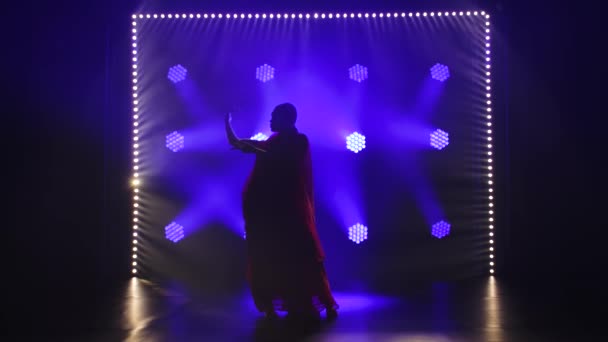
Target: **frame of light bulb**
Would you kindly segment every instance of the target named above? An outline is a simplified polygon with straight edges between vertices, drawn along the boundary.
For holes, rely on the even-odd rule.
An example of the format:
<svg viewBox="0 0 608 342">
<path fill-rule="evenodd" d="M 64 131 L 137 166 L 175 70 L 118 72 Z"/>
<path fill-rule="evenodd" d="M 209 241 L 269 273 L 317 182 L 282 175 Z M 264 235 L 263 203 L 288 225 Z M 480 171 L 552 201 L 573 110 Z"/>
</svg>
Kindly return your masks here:
<svg viewBox="0 0 608 342">
<path fill-rule="evenodd" d="M 132 274 L 137 276 L 138 268 L 138 246 L 139 214 L 138 209 L 140 200 L 139 196 L 141 181 L 139 173 L 140 162 L 139 157 L 139 139 L 141 135 L 139 128 L 140 118 L 138 92 L 138 85 L 139 71 L 137 62 L 138 48 L 137 42 L 138 34 L 138 21 L 149 20 L 180 19 L 206 19 L 210 20 L 259 19 L 302 19 L 306 20 L 315 19 L 343 19 L 378 18 L 447 17 L 474 16 L 484 19 L 485 31 L 483 45 L 485 49 L 485 56 L 482 62 L 485 72 L 485 82 L 483 91 L 486 95 L 485 117 L 487 128 L 487 140 L 486 155 L 488 201 L 488 220 L 489 238 L 488 242 L 489 274 L 495 274 L 494 209 L 493 170 L 492 119 L 491 82 L 490 15 L 484 11 L 446 11 L 444 12 L 418 12 L 330 13 L 240 13 L 215 13 L 165 14 L 132 14 L 132 86 L 133 108 L 133 177 L 132 181 L 133 189 L 133 204 L 134 210 L 133 214 L 132 267 Z"/>
</svg>

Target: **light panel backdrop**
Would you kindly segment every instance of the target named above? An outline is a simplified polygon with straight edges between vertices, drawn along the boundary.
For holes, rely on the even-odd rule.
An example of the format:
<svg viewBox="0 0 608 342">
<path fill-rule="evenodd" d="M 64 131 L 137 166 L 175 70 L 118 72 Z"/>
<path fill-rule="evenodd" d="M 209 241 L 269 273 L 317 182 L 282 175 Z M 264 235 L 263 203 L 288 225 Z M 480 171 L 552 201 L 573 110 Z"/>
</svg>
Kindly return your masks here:
<svg viewBox="0 0 608 342">
<path fill-rule="evenodd" d="M 356 283 L 379 284 L 390 281 L 397 286 L 408 279 L 462 277 L 493 273 L 493 234 L 491 68 L 489 15 L 480 11 L 431 13 L 273 13 L 142 14 L 132 17 L 134 128 L 134 218 L 133 271 L 137 276 L 186 282 L 209 288 L 238 288 L 243 285 L 245 245 L 240 195 L 254 158 L 229 149 L 223 127 L 224 114 L 232 112 L 234 129 L 241 138 L 265 139 L 269 134 L 270 111 L 278 104 L 291 101 L 298 109 L 298 129 L 309 136 L 312 148 L 318 230 L 328 255 L 327 266 L 333 286 L 346 287 Z"/>
</svg>

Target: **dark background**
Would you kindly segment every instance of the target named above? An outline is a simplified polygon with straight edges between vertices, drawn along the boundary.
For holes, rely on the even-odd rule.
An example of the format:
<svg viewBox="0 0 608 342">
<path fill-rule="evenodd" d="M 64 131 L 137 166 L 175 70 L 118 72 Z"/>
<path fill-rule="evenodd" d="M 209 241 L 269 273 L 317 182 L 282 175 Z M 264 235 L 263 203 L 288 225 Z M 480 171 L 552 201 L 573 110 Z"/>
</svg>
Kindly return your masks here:
<svg viewBox="0 0 608 342">
<path fill-rule="evenodd" d="M 129 84 L 124 72 L 128 46 L 129 14 L 140 9 L 138 3 L 118 1 L 92 2 L 61 1 L 50 3 L 20 3 L 9 10 L 4 44 L 4 152 L 8 155 L 3 168 L 8 189 L 5 213 L 11 219 L 4 225 L 5 249 L 3 284 L 7 286 L 5 311 L 14 319 L 30 317 L 34 311 L 44 315 L 51 305 L 63 305 L 77 313 L 79 308 L 92 307 L 129 275 L 130 211 L 128 190 Z M 591 8 L 573 8 L 565 4 L 519 1 L 478 3 L 493 15 L 493 36 L 497 188 L 499 276 L 512 283 L 568 295 L 567 288 L 598 288 L 605 267 L 606 219 L 603 214 L 605 188 L 603 128 L 602 60 L 597 37 L 601 25 Z M 394 2 L 378 0 L 372 4 L 362 1 L 309 1 L 303 5 L 268 0 L 259 6 L 247 5 L 251 9 L 281 8 L 286 9 L 438 9 L 471 7 L 466 3 L 450 1 L 424 1 Z M 171 2 L 167 8 L 245 9 L 236 0 L 208 6 L 190 1 Z M 146 8 L 164 8 L 160 2 L 149 3 Z"/>
</svg>

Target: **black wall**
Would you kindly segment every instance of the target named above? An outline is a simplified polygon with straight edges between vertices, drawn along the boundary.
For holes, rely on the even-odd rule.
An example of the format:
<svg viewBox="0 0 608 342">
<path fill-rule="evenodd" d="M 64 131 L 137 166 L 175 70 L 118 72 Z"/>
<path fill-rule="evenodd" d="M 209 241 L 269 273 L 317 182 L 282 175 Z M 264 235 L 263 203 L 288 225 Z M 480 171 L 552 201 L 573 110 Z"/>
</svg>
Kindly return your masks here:
<svg viewBox="0 0 608 342">
<path fill-rule="evenodd" d="M 73 304 L 83 303 L 77 295 L 85 289 L 95 290 L 99 297 L 128 274 L 129 248 L 128 140 L 129 108 L 127 69 L 128 39 L 123 33 L 129 26 L 128 14 L 138 9 L 136 4 L 118 1 L 97 3 L 65 1 L 58 3 L 23 4 L 9 12 L 16 14 L 7 21 L 3 76 L 4 152 L 8 155 L 3 168 L 8 189 L 5 214 L 9 219 L 4 228 L 6 248 L 4 284 L 9 286 L 11 300 L 24 316 L 32 309 L 22 304 L 43 300 L 47 304 L 56 304 L 65 296 Z M 592 13 L 554 4 L 532 4 L 523 1 L 499 3 L 495 1 L 483 6 L 493 13 L 494 28 L 496 92 L 498 187 L 500 270 L 509 279 L 528 279 L 540 284 L 547 277 L 560 276 L 577 280 L 599 276 L 600 264 L 604 265 L 605 221 L 603 214 L 605 175 L 599 162 L 605 155 L 601 124 L 605 111 L 601 106 L 602 59 L 597 51 L 599 22 L 591 20 Z M 439 1 L 429 5 L 426 1 L 414 1 L 391 5 L 389 1 L 377 1 L 368 5 L 361 1 L 330 5 L 315 0 L 304 6 L 284 4 L 280 8 L 390 8 L 462 8 L 457 2 Z M 170 8 L 197 8 L 193 1 L 171 2 Z M 272 8 L 272 0 L 257 8 Z M 159 1 L 146 6 L 162 8 Z M 239 6 L 221 5 L 232 10 Z"/>
</svg>

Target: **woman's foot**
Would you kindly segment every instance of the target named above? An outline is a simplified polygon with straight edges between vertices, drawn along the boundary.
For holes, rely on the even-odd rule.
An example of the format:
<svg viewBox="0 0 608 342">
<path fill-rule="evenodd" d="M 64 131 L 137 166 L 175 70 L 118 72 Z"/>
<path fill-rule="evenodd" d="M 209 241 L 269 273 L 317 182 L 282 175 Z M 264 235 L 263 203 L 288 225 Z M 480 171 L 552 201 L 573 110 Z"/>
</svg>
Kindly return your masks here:
<svg viewBox="0 0 608 342">
<path fill-rule="evenodd" d="M 333 308 L 327 308 L 326 311 L 326 318 L 329 320 L 333 320 L 337 319 L 338 315 L 337 309 Z"/>
<path fill-rule="evenodd" d="M 273 310 L 269 310 L 264 313 L 264 316 L 265 318 L 270 320 L 278 318 L 278 314 Z"/>
<path fill-rule="evenodd" d="M 309 320 L 316 321 L 320 320 L 320 312 L 315 309 L 312 309 L 308 310 L 293 310 L 289 312 L 288 313 L 287 317 L 290 319 L 309 321 Z"/>
</svg>

